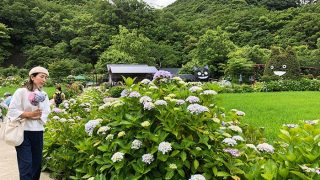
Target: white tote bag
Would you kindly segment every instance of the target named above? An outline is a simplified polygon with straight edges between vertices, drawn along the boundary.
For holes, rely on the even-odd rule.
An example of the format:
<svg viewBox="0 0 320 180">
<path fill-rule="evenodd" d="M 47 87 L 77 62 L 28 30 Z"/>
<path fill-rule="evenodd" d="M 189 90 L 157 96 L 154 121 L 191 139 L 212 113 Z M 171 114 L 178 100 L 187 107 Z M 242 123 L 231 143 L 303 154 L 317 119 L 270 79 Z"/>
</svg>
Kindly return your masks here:
<svg viewBox="0 0 320 180">
<path fill-rule="evenodd" d="M 5 124 L 5 126 L 6 127 L 1 127 L 1 131 L 0 133 L 3 133 L 3 128 L 5 129 L 4 131 L 4 135 L 1 134 L 1 137 L 5 137 L 3 138 L 8 145 L 17 146 L 21 145 L 24 139 L 24 128 L 25 120 L 20 118 L 14 121 L 9 121 L 6 117 L 5 120 L 2 126 Z"/>
</svg>

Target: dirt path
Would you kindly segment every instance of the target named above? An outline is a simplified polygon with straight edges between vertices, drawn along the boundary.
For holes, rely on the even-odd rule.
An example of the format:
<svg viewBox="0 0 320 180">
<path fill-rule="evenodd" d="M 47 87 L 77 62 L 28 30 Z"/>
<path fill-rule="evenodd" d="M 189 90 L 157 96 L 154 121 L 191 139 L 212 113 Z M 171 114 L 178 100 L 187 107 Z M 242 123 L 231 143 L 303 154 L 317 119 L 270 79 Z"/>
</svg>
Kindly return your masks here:
<svg viewBox="0 0 320 180">
<path fill-rule="evenodd" d="M 14 147 L 7 145 L 4 141 L 0 141 L 0 179 L 13 180 L 19 180 L 18 169 L 16 156 L 16 152 Z M 48 177 L 50 176 L 46 173 L 42 173 L 40 179 L 41 180 L 52 180 Z"/>
</svg>

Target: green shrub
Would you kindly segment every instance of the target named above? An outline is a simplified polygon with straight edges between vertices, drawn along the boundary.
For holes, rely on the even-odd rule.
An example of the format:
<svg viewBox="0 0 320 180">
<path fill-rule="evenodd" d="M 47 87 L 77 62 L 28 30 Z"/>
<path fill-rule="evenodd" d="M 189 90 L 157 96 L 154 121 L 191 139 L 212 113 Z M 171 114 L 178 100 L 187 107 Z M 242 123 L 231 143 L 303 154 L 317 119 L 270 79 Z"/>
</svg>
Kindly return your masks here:
<svg viewBox="0 0 320 180">
<path fill-rule="evenodd" d="M 125 89 L 123 86 L 114 86 L 110 88 L 108 92 L 109 93 L 111 97 L 113 97 L 117 98 L 121 96 L 121 92 Z"/>
<path fill-rule="evenodd" d="M 270 59 L 266 64 L 264 72 L 264 76 L 278 76 L 274 74 L 278 71 L 279 72 L 281 71 L 286 73 L 282 75 L 281 74 L 280 79 L 295 79 L 299 78 L 300 74 L 300 65 L 291 47 L 288 47 L 285 51 L 283 48 L 279 47 L 273 47 L 272 46 Z"/>
</svg>

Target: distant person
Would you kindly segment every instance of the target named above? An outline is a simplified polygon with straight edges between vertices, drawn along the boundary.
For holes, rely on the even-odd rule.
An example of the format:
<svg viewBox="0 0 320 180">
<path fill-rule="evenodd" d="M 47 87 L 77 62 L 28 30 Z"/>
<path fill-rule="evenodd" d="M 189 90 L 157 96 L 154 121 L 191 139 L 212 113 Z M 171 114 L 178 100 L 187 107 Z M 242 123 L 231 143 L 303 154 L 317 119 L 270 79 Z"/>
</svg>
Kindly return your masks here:
<svg viewBox="0 0 320 180">
<path fill-rule="evenodd" d="M 56 91 L 53 96 L 54 102 L 56 107 L 60 107 L 59 106 L 65 99 L 65 95 L 62 91 L 61 85 L 56 85 Z"/>
<path fill-rule="evenodd" d="M 5 94 L 4 92 L 4 96 L 5 100 L 4 98 L 4 103 L 8 108 L 9 106 L 12 98 L 12 94 L 8 92 L 6 92 Z"/>
</svg>

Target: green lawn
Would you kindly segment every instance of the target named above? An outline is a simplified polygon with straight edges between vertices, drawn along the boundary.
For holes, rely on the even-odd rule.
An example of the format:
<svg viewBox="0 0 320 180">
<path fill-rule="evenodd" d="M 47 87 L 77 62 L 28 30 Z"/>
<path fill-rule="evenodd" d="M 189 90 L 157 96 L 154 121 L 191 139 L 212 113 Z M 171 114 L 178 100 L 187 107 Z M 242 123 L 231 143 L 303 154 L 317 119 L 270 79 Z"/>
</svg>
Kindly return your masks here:
<svg viewBox="0 0 320 180">
<path fill-rule="evenodd" d="M 229 110 L 234 108 L 245 112 L 246 114 L 245 118 L 243 119 L 243 123 L 247 123 L 253 125 L 257 127 L 265 127 L 265 132 L 268 140 L 272 140 L 277 137 L 278 132 L 280 127 L 284 124 L 291 123 L 297 123 L 301 120 L 311 120 L 320 118 L 320 92 L 270 92 L 266 93 L 240 93 L 235 94 L 227 93 L 218 95 L 219 99 L 218 104 L 223 107 Z"/>
<path fill-rule="evenodd" d="M 11 92 L 13 94 L 17 88 L 20 88 L 18 87 L 1 87 L 0 90 L 0 97 L 3 97 L 3 94 L 6 92 Z M 44 91 L 47 92 L 47 93 L 49 97 L 49 99 L 51 99 L 55 91 L 55 87 L 44 87 Z"/>
</svg>

